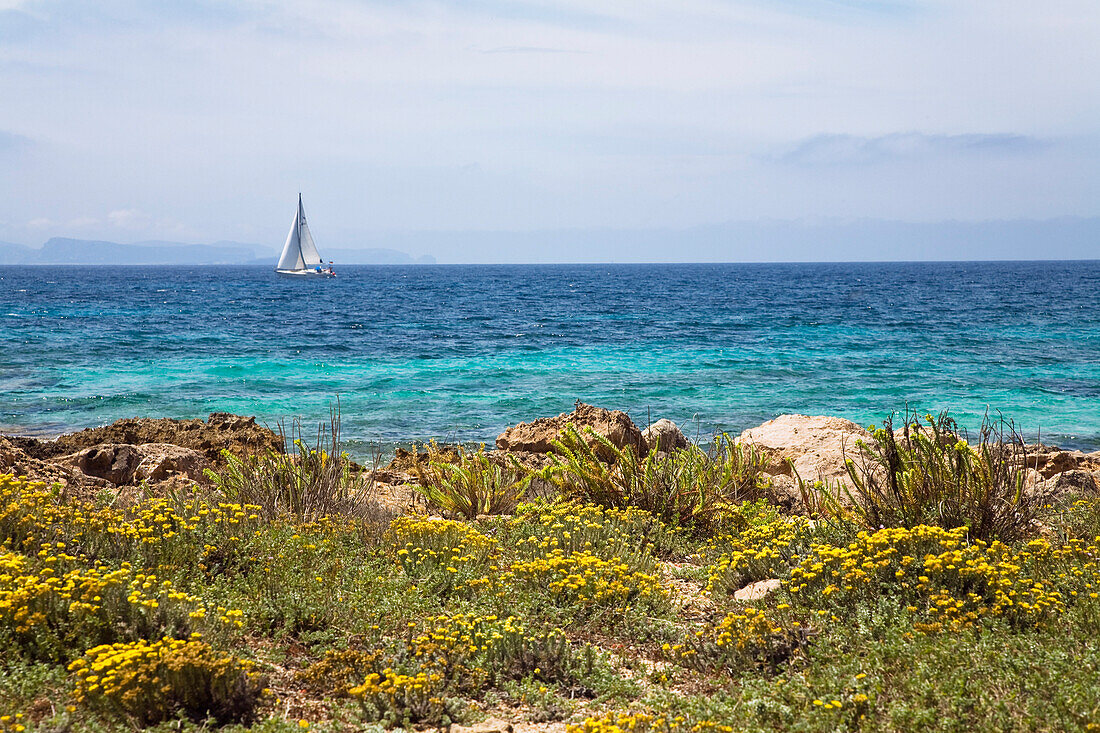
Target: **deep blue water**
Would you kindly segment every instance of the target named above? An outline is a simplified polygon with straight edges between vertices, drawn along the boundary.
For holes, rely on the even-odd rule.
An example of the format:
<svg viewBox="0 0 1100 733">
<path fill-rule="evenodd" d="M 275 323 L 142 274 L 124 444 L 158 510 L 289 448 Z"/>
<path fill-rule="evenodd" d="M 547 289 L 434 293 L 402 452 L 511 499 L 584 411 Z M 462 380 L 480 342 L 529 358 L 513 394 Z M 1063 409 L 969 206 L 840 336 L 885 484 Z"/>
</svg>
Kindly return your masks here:
<svg viewBox="0 0 1100 733">
<path fill-rule="evenodd" d="M 431 438 L 490 442 L 508 424 L 570 410 L 575 399 L 628 411 L 639 424 L 662 416 L 675 420 L 690 434 L 741 430 L 785 412 L 840 415 L 867 424 L 909 404 L 924 410 L 950 409 L 965 426 L 976 427 L 987 408 L 1013 418 L 1031 437 L 1040 429 L 1045 442 L 1100 449 L 1100 261 L 1030 263 L 483 266 L 343 267 L 334 281 L 281 280 L 267 267 L 0 267 L 0 432 L 49 434 L 135 416 L 201 417 L 214 410 L 256 415 L 268 423 L 296 416 L 316 424 L 340 395 L 345 436 L 360 455 L 372 445 Z"/>
</svg>

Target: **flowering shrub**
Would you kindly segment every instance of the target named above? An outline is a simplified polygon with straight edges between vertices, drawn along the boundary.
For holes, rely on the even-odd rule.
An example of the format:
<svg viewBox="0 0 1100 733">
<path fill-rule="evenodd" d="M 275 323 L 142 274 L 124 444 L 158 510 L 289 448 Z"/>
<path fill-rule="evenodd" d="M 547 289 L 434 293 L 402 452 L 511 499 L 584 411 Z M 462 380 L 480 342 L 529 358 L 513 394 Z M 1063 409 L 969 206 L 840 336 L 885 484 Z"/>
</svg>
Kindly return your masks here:
<svg viewBox="0 0 1100 733">
<path fill-rule="evenodd" d="M 565 553 L 584 552 L 598 554 L 606 559 L 617 558 L 629 565 L 632 570 L 652 571 L 655 563 L 650 547 L 651 541 L 668 532 L 657 519 L 647 512 L 634 508 L 618 509 L 571 502 L 556 502 L 551 504 L 522 504 L 517 509 L 517 515 L 511 522 L 511 529 L 515 536 L 514 547 L 518 556 L 525 559 L 544 557 L 555 551 Z"/>
<path fill-rule="evenodd" d="M 778 664 L 786 660 L 804 642 L 805 634 L 801 624 L 795 621 L 786 628 L 763 610 L 748 607 L 728 613 L 718 624 L 706 626 L 692 634 L 688 634 L 680 644 L 664 644 L 663 652 L 675 662 L 684 666 L 705 671 L 718 668 L 731 674 L 757 664 L 764 664 L 774 670 Z"/>
<path fill-rule="evenodd" d="M 580 651 L 571 645 L 560 630 L 530 632 L 518 618 L 457 614 L 427 619 L 422 627 L 411 623 L 409 636 L 385 663 L 382 656 L 375 656 L 368 662 L 382 668 L 369 672 L 362 683 L 348 690 L 348 694 L 359 699 L 368 718 L 393 726 L 420 723 L 439 725 L 454 717 L 457 710 L 451 698 L 457 695 L 474 696 L 503 679 L 519 679 L 529 675 L 545 681 L 572 685 L 592 670 L 595 662 L 594 650 L 586 645 Z"/>
<path fill-rule="evenodd" d="M 390 524 L 388 535 L 398 563 L 407 574 L 416 578 L 440 568 L 455 574 L 459 568 L 482 568 L 494 554 L 495 542 L 472 527 L 457 521 L 427 518 L 423 516 L 400 516 Z"/>
<path fill-rule="evenodd" d="M 222 608 L 210 613 L 197 597 L 176 590 L 171 582 L 159 580 L 155 574 L 135 573 L 127 563 L 116 570 L 100 565 L 90 568 L 73 567 L 78 559 L 46 543 L 34 559 L 12 552 L 0 550 L 0 629 L 7 630 L 24 649 L 41 658 L 64 658 L 71 650 L 118 639 L 167 633 L 182 634 L 198 628 L 240 627 L 240 612 Z"/>
<path fill-rule="evenodd" d="M 22 713 L 0 715 L 0 733 L 23 733 L 26 729 L 25 718 Z"/>
<path fill-rule="evenodd" d="M 578 551 L 567 554 L 560 549 L 553 549 L 544 557 L 515 563 L 501 578 L 502 583 L 546 594 L 558 605 L 626 607 L 645 599 L 667 599 L 667 592 L 660 584 L 655 575 L 631 570 L 630 566 L 618 558 L 607 560 L 585 551 Z"/>
<path fill-rule="evenodd" d="M 220 503 L 191 500 L 176 506 L 164 498 L 149 499 L 129 508 L 99 507 L 87 502 L 58 500 L 41 482 L 30 482 L 0 474 L 0 544 L 31 554 L 37 553 L 45 546 L 59 547 L 74 555 L 87 559 L 128 560 L 146 567 L 155 567 L 160 564 L 186 562 L 203 546 L 231 546 L 259 527 L 258 506 Z"/>
<path fill-rule="evenodd" d="M 365 712 L 370 718 L 380 721 L 388 727 L 403 726 L 419 723 L 442 725 L 451 723 L 448 705 L 444 697 L 446 681 L 442 673 L 421 671 L 408 676 L 387 668 L 379 673 L 370 673 L 362 684 L 351 689 L 348 693 L 361 701 Z"/>
<path fill-rule="evenodd" d="M 704 556 L 720 553 L 710 568 L 707 590 L 713 593 L 731 594 L 749 582 L 775 577 L 786 577 L 799 552 L 805 551 L 812 533 L 808 521 L 805 517 L 792 517 L 778 516 L 762 524 L 752 525 L 737 534 L 722 535 L 712 540 L 700 555 Z"/>
<path fill-rule="evenodd" d="M 166 638 L 155 642 L 142 641 L 94 647 L 68 666 L 75 678 L 74 700 L 123 713 L 142 725 L 157 723 L 175 714 L 183 713 L 198 721 L 210 716 L 222 723 L 249 721 L 261 696 L 262 682 L 250 663 L 217 651 L 196 637 L 186 641 Z"/>
<path fill-rule="evenodd" d="M 612 713 L 602 716 L 586 718 L 581 724 L 570 724 L 566 726 L 566 733 L 732 733 L 735 729 L 730 726 L 708 721 L 695 721 L 680 715 L 675 716 L 657 715 L 639 712 L 630 714 Z"/>
<path fill-rule="evenodd" d="M 340 698 L 347 697 L 352 689 L 371 672 L 383 664 L 383 655 L 380 650 L 366 651 L 354 649 L 328 650 L 321 659 L 307 668 L 296 673 L 295 678 L 297 682 L 313 693 Z"/>
<path fill-rule="evenodd" d="M 894 528 L 859 534 L 856 541 L 844 548 L 817 544 L 791 573 L 790 590 L 794 597 L 811 608 L 850 608 L 870 595 L 892 594 L 908 605 L 908 610 L 918 616 L 917 629 L 928 631 L 965 628 L 986 617 L 1000 617 L 1020 627 L 1039 626 L 1065 611 L 1066 599 L 1056 583 L 1042 577 L 1062 567 L 1061 580 L 1075 579 L 1084 591 L 1093 589 L 1100 580 L 1096 560 L 1096 548 L 1078 540 L 1056 549 L 1044 540 L 1035 540 L 1015 551 L 999 541 L 967 543 L 965 528 L 950 530 L 922 525 L 910 529 Z"/>
</svg>

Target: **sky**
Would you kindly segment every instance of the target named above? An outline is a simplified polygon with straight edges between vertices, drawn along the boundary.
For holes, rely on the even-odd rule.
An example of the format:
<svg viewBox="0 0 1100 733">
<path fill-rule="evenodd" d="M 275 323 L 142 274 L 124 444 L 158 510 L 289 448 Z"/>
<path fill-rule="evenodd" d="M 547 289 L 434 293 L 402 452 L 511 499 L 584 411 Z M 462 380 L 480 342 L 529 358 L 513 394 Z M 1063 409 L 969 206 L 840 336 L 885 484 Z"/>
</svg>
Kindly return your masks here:
<svg viewBox="0 0 1100 733">
<path fill-rule="evenodd" d="M 431 233 L 635 230 L 671 232 L 732 222 L 888 220 L 915 223 L 1100 217 L 1100 4 L 1093 0 L 676 0 L 419 0 L 259 2 L 85 0 L 0 0 L 0 241 L 37 245 L 54 236 L 113 240 L 243 241 L 280 246 L 301 190 L 318 244 L 345 247 L 403 237 L 431 255 Z"/>
</svg>

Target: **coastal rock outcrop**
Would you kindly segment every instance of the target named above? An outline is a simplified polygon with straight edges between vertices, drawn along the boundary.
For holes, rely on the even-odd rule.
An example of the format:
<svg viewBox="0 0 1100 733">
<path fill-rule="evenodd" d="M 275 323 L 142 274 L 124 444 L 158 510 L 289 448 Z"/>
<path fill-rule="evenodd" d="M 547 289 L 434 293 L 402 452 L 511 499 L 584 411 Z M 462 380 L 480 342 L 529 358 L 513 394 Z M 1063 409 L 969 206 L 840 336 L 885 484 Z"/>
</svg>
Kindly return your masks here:
<svg viewBox="0 0 1100 733">
<path fill-rule="evenodd" d="M 788 460 L 793 462 L 795 471 L 805 481 L 820 480 L 849 482 L 844 459 L 854 457 L 858 453 L 857 440 L 872 442 L 872 436 L 865 428 L 849 420 L 835 417 L 785 414 L 741 433 L 737 442 L 763 452 L 765 461 L 764 473 L 780 476 L 791 476 Z"/>
<path fill-rule="evenodd" d="M 55 440 L 43 440 L 31 438 L 11 438 L 12 442 L 32 457 L 42 460 L 48 460 L 77 453 L 85 449 L 104 444 L 168 444 L 198 451 L 214 465 L 223 465 L 221 450 L 227 450 L 236 455 L 284 451 L 284 446 L 277 433 L 256 423 L 255 418 L 222 413 L 211 413 L 205 422 L 200 419 L 181 420 L 168 418 L 129 418 L 107 425 L 60 436 Z"/>
<path fill-rule="evenodd" d="M 192 449 L 165 443 L 147 443 L 138 445 L 105 443 L 94 446 L 56 460 L 57 464 L 78 470 L 85 475 L 103 479 L 118 486 L 148 482 L 157 483 L 174 476 L 182 476 L 193 481 L 200 481 L 203 477 L 203 470 L 212 466 L 202 453 Z"/>
<path fill-rule="evenodd" d="M 1029 487 L 1025 485 L 1025 491 L 1034 497 L 1040 497 L 1047 501 L 1059 502 L 1079 496 L 1095 496 L 1100 495 L 1100 471 L 1092 471 L 1072 469 L 1054 475 Z"/>
<path fill-rule="evenodd" d="M 670 452 L 674 450 L 681 450 L 688 447 L 688 441 L 674 421 L 662 418 L 648 426 L 642 433 L 643 438 L 650 451 Z"/>
<path fill-rule="evenodd" d="M 277 433 L 256 424 L 255 418 L 213 412 L 207 421 L 141 418 L 124 419 L 110 425 L 63 435 L 53 440 L 13 436 L 0 436 L 0 473 L 10 473 L 50 484 L 60 484 L 65 493 L 83 494 L 143 485 L 158 491 L 181 489 L 204 480 L 204 469 L 224 467 L 222 449 L 238 455 L 284 449 Z"/>
<path fill-rule="evenodd" d="M 637 455 L 645 456 L 649 449 L 641 432 L 625 412 L 592 406 L 578 401 L 572 413 L 563 413 L 553 417 L 539 418 L 530 423 L 523 423 L 507 428 L 496 440 L 497 449 L 511 452 L 518 451 L 543 454 L 555 451 L 552 444 L 567 425 L 574 425 L 601 460 L 613 460 L 613 455 L 601 444 L 585 434 L 585 428 L 590 428 L 597 434 L 602 436 L 618 449 L 630 446 Z"/>
<path fill-rule="evenodd" d="M 52 485 L 59 484 L 66 490 L 90 489 L 95 490 L 109 487 L 111 484 L 106 480 L 86 475 L 77 469 L 56 463 L 42 460 L 31 456 L 20 447 L 19 439 L 0 437 L 0 473 L 7 473 Z"/>
<path fill-rule="evenodd" d="M 1046 479 L 1071 471 L 1100 471 L 1100 458 L 1094 454 L 1087 454 L 1076 450 L 1072 451 L 1062 450 L 1056 447 L 1038 446 L 1029 446 L 1026 461 L 1028 468 L 1035 469 Z"/>
</svg>

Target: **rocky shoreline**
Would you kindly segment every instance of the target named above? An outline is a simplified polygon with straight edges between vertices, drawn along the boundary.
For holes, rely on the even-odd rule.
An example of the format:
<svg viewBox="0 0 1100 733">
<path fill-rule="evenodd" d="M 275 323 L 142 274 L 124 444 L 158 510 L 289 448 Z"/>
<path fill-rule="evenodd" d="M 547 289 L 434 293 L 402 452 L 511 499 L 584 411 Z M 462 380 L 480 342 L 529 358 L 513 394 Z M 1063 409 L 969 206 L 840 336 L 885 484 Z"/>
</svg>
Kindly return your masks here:
<svg viewBox="0 0 1100 733">
<path fill-rule="evenodd" d="M 60 485 L 66 495 L 90 495 L 104 490 L 121 492 L 139 490 L 159 494 L 188 489 L 208 481 L 203 472 L 224 467 L 223 450 L 239 456 L 285 449 L 279 434 L 257 423 L 255 418 L 213 412 L 207 419 L 133 418 L 48 439 L 0 435 L 0 472 Z M 786 414 L 742 432 L 735 441 L 758 452 L 764 460 L 763 474 L 777 503 L 793 506 L 799 498 L 795 475 L 805 480 L 846 483 L 848 478 L 844 460 L 855 452 L 857 440 L 871 441 L 872 436 L 863 426 L 839 417 Z M 669 452 L 686 448 L 690 443 L 674 422 L 663 418 L 642 429 L 625 413 L 577 402 L 574 411 L 518 423 L 502 432 L 488 456 L 495 461 L 517 461 L 533 470 L 546 467 L 555 441 L 567 425 L 597 434 L 619 449 L 629 447 L 642 457 L 652 451 Z M 1032 444 L 1026 450 L 1026 488 L 1050 495 L 1085 492 L 1100 493 L 1100 451 L 1090 453 Z M 376 486 L 399 504 L 414 497 L 407 487 L 416 481 L 416 464 L 424 457 L 399 449 L 390 464 L 370 471 Z M 604 461 L 611 458 L 604 444 L 588 436 L 588 443 Z"/>
</svg>

